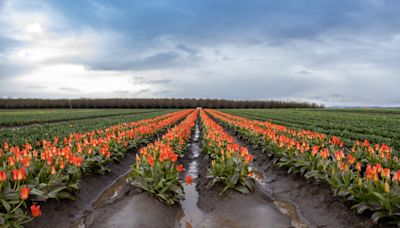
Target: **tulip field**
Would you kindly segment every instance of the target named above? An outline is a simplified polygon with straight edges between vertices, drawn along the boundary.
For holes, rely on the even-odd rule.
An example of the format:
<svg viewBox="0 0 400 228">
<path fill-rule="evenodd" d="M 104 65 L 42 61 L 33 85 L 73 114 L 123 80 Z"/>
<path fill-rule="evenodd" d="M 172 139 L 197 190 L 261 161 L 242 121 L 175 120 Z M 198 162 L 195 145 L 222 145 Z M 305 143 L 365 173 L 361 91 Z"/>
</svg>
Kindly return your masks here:
<svg viewBox="0 0 400 228">
<path fill-rule="evenodd" d="M 390 225 L 400 225 L 400 185 L 399 140 L 400 112 L 393 110 L 364 111 L 360 110 L 274 109 L 155 109 L 97 110 L 56 110 L 48 111 L 10 110 L 0 111 L 0 199 L 0 227 L 52 227 L 50 220 L 66 227 L 109 227 L 134 227 L 133 220 L 150 227 L 159 226 L 153 218 L 165 216 L 164 227 L 212 227 L 229 226 L 226 217 L 231 213 L 240 213 L 231 216 L 242 218 L 235 223 L 258 227 L 355 226 L 354 221 L 371 221 L 357 226 Z M 262 181 L 268 178 L 267 166 L 289 177 L 294 176 L 305 191 L 315 192 L 315 201 L 333 212 L 324 202 L 320 193 L 314 189 L 316 184 L 328 190 L 333 205 L 342 205 L 344 209 L 335 209 L 340 213 L 345 213 L 353 223 L 340 221 L 341 216 L 333 217 L 339 221 L 326 224 L 324 219 L 311 219 L 295 199 L 286 199 L 289 206 L 280 206 L 283 199 L 274 194 L 273 181 Z M 85 203 L 85 210 L 68 212 L 49 210 L 51 203 L 56 208 L 77 203 L 80 194 L 88 176 L 98 178 L 109 175 L 115 183 L 114 187 L 104 184 L 104 188 L 90 194 L 92 198 Z M 130 167 L 117 173 L 123 181 L 117 181 L 116 176 L 110 176 L 111 170 L 131 155 Z M 216 208 L 221 208 L 234 198 L 239 194 L 244 204 L 227 206 L 223 220 Z M 258 217 L 272 216 L 277 219 L 268 218 L 269 225 L 246 214 L 246 210 L 256 214 L 262 211 Z M 104 200 L 103 192 L 112 191 L 103 207 L 94 206 L 99 199 Z M 144 208 L 132 211 L 131 198 L 136 205 L 143 201 L 149 211 Z M 191 145 L 199 146 L 202 155 L 194 156 Z M 185 191 L 187 185 L 195 185 L 196 194 Z M 194 175 L 189 172 L 194 166 L 199 175 Z M 181 220 L 190 216 L 185 226 Z M 251 202 L 258 203 L 255 209 L 251 207 Z M 286 191 L 296 191 L 293 183 L 293 187 Z M 186 216 L 178 216 L 180 210 Z"/>
<path fill-rule="evenodd" d="M 366 139 L 373 143 L 384 143 L 397 149 L 400 149 L 400 131 L 397 130 L 400 128 L 400 109 L 227 109 L 223 111 L 248 118 L 263 121 L 268 121 L 276 124 L 283 125 L 298 130 L 306 129 L 330 135 L 340 136 L 347 147 L 352 147 L 354 140 L 362 140 Z"/>
</svg>

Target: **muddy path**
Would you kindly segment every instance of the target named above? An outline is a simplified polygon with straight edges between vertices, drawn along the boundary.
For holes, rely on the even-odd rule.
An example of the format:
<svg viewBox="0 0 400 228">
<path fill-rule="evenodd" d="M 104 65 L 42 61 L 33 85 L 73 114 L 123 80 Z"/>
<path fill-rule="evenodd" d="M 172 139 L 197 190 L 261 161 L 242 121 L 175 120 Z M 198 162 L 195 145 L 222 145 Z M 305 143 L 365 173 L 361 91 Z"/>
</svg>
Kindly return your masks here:
<svg viewBox="0 0 400 228">
<path fill-rule="evenodd" d="M 219 122 L 224 126 L 226 131 L 235 138 L 236 142 L 247 147 L 249 151 L 255 157 L 252 166 L 255 171 L 259 185 L 268 196 L 283 212 L 290 214 L 293 219 L 297 224 L 292 224 L 296 226 L 319 227 L 377 227 L 367 216 L 359 215 L 348 207 L 343 200 L 338 197 L 334 196 L 332 191 L 326 184 L 313 180 L 308 180 L 298 174 L 288 174 L 286 169 L 280 168 L 274 165 L 269 157 L 259 149 L 253 149 L 250 143 L 240 138 L 226 126 Z"/>
</svg>

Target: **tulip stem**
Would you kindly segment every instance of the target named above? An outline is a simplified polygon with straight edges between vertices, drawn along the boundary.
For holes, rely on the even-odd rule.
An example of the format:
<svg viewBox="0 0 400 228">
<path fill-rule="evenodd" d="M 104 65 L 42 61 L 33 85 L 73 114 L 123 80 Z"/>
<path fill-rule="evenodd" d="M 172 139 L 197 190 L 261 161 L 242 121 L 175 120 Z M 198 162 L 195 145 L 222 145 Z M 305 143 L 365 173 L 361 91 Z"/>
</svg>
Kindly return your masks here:
<svg viewBox="0 0 400 228">
<path fill-rule="evenodd" d="M 19 182 L 14 182 L 14 186 L 13 189 L 15 192 L 18 188 L 20 184 L 20 180 L 17 181 Z"/>
<path fill-rule="evenodd" d="M 29 222 L 33 220 L 33 217 L 28 217 L 30 218 L 19 224 L 24 224 Z"/>
<path fill-rule="evenodd" d="M 21 206 L 24 201 L 22 199 L 20 202 L 10 213 L 11 214 L 17 209 Z"/>
</svg>

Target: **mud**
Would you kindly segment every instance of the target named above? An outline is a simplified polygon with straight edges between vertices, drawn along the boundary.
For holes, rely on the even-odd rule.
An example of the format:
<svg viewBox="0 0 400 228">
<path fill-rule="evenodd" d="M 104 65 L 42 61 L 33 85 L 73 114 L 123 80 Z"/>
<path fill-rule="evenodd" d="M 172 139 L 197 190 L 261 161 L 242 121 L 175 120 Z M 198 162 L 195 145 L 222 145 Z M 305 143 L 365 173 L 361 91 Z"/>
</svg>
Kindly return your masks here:
<svg viewBox="0 0 400 228">
<path fill-rule="evenodd" d="M 271 159 L 264 153 L 259 150 L 247 146 L 250 153 L 254 155 L 253 168 L 257 170 L 256 174 L 263 176 L 256 181 L 261 185 L 263 190 L 275 203 L 280 208 L 282 212 L 289 209 L 288 214 L 292 213 L 291 217 L 294 222 L 292 225 L 298 226 L 319 227 L 374 227 L 373 223 L 367 216 L 359 215 L 348 207 L 342 199 L 333 195 L 333 193 L 327 185 L 313 180 L 308 180 L 298 174 L 288 174 L 286 170 L 278 167 L 273 164 Z M 236 141 L 242 145 L 249 145 L 249 143 L 241 139 L 226 127 L 229 134 L 233 135 Z"/>
</svg>

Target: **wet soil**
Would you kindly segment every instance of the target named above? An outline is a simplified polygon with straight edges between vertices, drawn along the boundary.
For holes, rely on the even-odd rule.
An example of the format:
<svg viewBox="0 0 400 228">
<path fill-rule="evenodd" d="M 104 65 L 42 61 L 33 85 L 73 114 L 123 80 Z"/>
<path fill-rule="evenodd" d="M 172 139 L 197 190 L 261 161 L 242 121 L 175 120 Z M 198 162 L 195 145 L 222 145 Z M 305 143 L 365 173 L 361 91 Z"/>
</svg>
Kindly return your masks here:
<svg viewBox="0 0 400 228">
<path fill-rule="evenodd" d="M 287 170 L 275 166 L 267 155 L 260 150 L 247 146 L 250 153 L 254 155 L 253 167 L 258 178 L 258 182 L 262 188 L 281 210 L 281 211 L 290 213 L 295 226 L 322 227 L 374 227 L 372 221 L 367 217 L 362 215 L 358 215 L 355 211 L 350 209 L 341 198 L 334 196 L 332 191 L 326 184 L 313 180 L 308 180 L 298 174 L 288 174 Z M 236 141 L 242 145 L 250 145 L 250 143 L 240 138 L 227 128 L 229 134 L 233 135 Z"/>
</svg>

